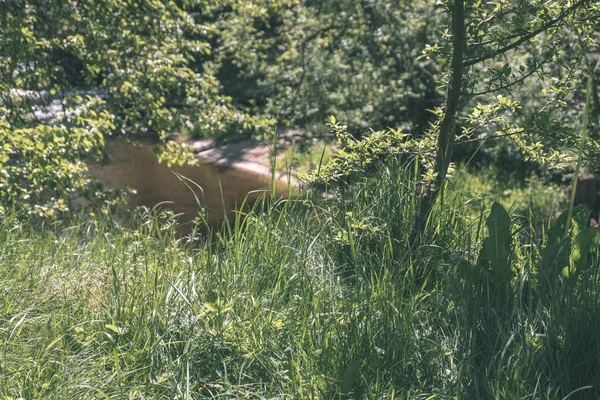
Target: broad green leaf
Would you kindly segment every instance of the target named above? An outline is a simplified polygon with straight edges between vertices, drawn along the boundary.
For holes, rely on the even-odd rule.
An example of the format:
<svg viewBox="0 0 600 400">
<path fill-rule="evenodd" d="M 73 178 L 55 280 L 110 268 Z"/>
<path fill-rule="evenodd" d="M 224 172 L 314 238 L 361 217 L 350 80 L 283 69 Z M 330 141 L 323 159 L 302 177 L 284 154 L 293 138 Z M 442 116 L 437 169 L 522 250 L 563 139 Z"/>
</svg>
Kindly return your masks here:
<svg viewBox="0 0 600 400">
<path fill-rule="evenodd" d="M 568 210 L 562 213 L 557 220 L 548 231 L 545 245 L 541 252 L 540 273 L 557 274 L 564 268 L 569 266 L 571 253 L 571 233 L 564 238 L 564 234 L 566 229 L 568 214 Z M 574 229 L 580 229 L 587 224 L 588 213 L 586 205 L 574 206 L 572 219 L 574 222 L 571 226 L 571 232 Z"/>
<path fill-rule="evenodd" d="M 573 269 L 569 275 L 571 277 L 575 277 L 579 275 L 590 267 L 590 254 L 596 249 L 597 249 L 600 243 L 600 231 L 596 228 L 587 228 L 578 233 L 573 242 L 573 247 L 571 256 Z"/>
<path fill-rule="evenodd" d="M 349 394 L 352 387 L 356 381 L 356 378 L 360 370 L 361 362 L 360 360 L 353 360 L 348 366 L 344 372 L 342 378 L 340 388 L 340 394 Z"/>
<path fill-rule="evenodd" d="M 512 271 L 509 262 L 511 255 L 511 245 L 512 241 L 511 230 L 511 220 L 509 214 L 499 203 L 495 202 L 492 206 L 490 214 L 486 222 L 488 230 L 488 237 L 485 238 L 478 262 L 482 266 L 489 268 L 493 276 L 502 281 L 509 281 L 512 277 Z"/>
</svg>

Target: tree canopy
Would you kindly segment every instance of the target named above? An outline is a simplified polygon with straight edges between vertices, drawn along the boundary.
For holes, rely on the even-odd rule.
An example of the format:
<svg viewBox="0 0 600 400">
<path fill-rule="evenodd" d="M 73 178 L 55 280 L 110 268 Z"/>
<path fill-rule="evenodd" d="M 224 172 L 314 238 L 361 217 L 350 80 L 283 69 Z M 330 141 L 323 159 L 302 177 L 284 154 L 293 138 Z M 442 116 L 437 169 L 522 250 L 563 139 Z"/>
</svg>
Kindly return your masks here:
<svg viewBox="0 0 600 400">
<path fill-rule="evenodd" d="M 66 212 L 73 197 L 103 198 L 86 173 L 85 159 L 103 160 L 103 142 L 109 136 L 151 135 L 161 140 L 161 159 L 181 163 L 191 160 L 189 152 L 168 139 L 177 132 L 206 137 L 222 137 L 243 133 L 260 136 L 279 126 L 299 127 L 318 135 L 331 115 L 356 139 L 368 134 L 368 129 L 392 132 L 405 152 L 419 153 L 430 177 L 442 177 L 453 154 L 442 149 L 463 146 L 469 159 L 476 152 L 493 160 L 508 149 L 524 154 L 519 158 L 556 167 L 566 167 L 574 157 L 567 150 L 577 146 L 585 100 L 586 77 L 592 74 L 591 112 L 598 114 L 598 75 L 591 72 L 598 62 L 597 41 L 598 5 L 589 1 L 435 1 L 345 0 L 339 1 L 249 0 L 144 1 L 106 0 L 88 1 L 4 1 L 0 6 L 0 85 L 1 203 L 46 217 Z M 584 155 L 593 160 L 599 146 L 593 133 Z M 462 29 L 453 25 L 459 4 L 465 5 Z M 507 145 L 491 139 L 507 137 Z"/>
</svg>

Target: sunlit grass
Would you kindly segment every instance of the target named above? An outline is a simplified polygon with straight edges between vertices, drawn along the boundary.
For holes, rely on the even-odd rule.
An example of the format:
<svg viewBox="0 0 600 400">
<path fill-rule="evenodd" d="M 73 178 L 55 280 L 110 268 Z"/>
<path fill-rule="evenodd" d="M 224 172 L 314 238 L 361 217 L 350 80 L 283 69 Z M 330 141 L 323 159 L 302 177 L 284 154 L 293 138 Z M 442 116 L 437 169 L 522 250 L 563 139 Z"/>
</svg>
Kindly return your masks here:
<svg viewBox="0 0 600 400">
<path fill-rule="evenodd" d="M 543 241 L 515 224 L 511 267 L 514 275 L 500 300 L 487 290 L 494 283 L 477 269 L 479 253 L 486 232 L 487 205 L 474 209 L 467 191 L 453 193 L 441 212 L 434 213 L 424 245 L 409 253 L 407 243 L 419 191 L 413 168 L 389 164 L 352 190 L 334 192 L 333 199 L 315 201 L 305 198 L 258 202 L 248 214 L 240 213 L 221 228 L 185 238 L 177 238 L 174 220 L 164 213 L 138 215 L 139 229 L 127 230 L 108 220 L 100 222 L 84 221 L 66 229 L 57 225 L 35 230 L 9 217 L 0 220 L 0 395 L 6 398 L 47 399 L 120 398 L 124 399 L 277 398 L 466 398 L 521 398 L 560 399 L 581 388 L 572 398 L 595 398 L 598 392 L 585 387 L 598 384 L 600 308 L 597 292 L 597 249 L 593 250 L 589 268 L 579 281 L 565 281 L 558 272 L 552 274 L 551 297 L 543 296 L 537 277 Z"/>
</svg>

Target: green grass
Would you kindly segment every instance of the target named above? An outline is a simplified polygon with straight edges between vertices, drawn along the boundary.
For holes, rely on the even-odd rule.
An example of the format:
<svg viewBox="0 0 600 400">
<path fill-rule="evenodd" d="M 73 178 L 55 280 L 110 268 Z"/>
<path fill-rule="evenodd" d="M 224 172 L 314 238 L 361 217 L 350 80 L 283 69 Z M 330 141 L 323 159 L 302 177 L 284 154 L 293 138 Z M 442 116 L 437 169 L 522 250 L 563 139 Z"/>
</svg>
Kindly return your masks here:
<svg viewBox="0 0 600 400">
<path fill-rule="evenodd" d="M 326 164 L 331 157 L 334 151 L 333 144 L 322 141 L 316 141 L 316 142 L 303 145 L 296 144 L 285 150 L 282 154 L 278 155 L 277 166 L 278 172 L 285 174 L 291 167 L 296 172 L 306 173 L 310 171 L 316 170 L 322 165 Z"/>
<path fill-rule="evenodd" d="M 513 222 L 511 239 L 493 236 L 510 244 L 506 265 L 493 270 L 481 256 L 488 206 L 482 202 L 475 213 L 468 190 L 453 191 L 442 212 L 433 213 L 423 245 L 409 253 L 407 244 L 419 192 L 412 166 L 388 165 L 353 189 L 335 193 L 335 198 L 318 202 L 303 197 L 289 201 L 255 203 L 253 210 L 205 236 L 176 239 L 172 218 L 168 214 L 138 215 L 140 228 L 131 232 L 109 221 L 84 221 L 67 228 L 55 224 L 36 230 L 7 216 L 0 223 L 0 398 L 49 399 L 115 398 L 120 399 L 282 398 L 485 399 L 563 399 L 576 390 L 571 399 L 597 398 L 600 393 L 600 297 L 597 293 L 599 273 L 597 244 L 586 246 L 574 240 L 571 251 L 550 254 L 551 233 L 536 236 Z M 547 260 L 566 258 L 568 274 Z"/>
<path fill-rule="evenodd" d="M 543 181 L 534 175 L 524 180 L 508 173 L 495 170 L 490 166 L 467 173 L 463 168 L 457 170 L 452 179 L 451 186 L 453 192 L 468 200 L 472 210 L 471 214 L 479 214 L 481 209 L 489 208 L 494 201 L 499 202 L 516 218 L 534 226 L 537 231 L 552 221 L 559 212 L 568 208 L 567 193 L 564 186 Z"/>
</svg>

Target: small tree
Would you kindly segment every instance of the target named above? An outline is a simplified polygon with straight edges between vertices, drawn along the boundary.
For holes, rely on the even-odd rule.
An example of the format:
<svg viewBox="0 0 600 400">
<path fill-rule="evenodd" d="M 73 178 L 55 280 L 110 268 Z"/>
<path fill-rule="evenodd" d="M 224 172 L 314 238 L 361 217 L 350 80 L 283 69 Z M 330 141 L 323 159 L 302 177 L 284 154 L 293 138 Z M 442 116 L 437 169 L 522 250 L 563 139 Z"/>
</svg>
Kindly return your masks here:
<svg viewBox="0 0 600 400">
<path fill-rule="evenodd" d="M 445 4 L 452 21 L 447 33 L 452 42 L 448 52 L 451 61 L 444 109 L 437 111 L 439 119 L 428 134 L 435 144 L 435 161 L 419 209 L 413 234 L 413 242 L 418 241 L 436 201 L 442 193 L 455 146 L 461 142 L 499 137 L 509 137 L 523 152 L 526 158 L 545 163 L 560 168 L 573 159 L 566 154 L 545 147 L 535 139 L 536 126 L 543 122 L 537 118 L 545 108 L 560 105 L 575 87 L 574 80 L 581 79 L 586 53 L 596 45 L 595 26 L 600 20 L 600 7 L 597 3 L 584 0 L 574 1 L 501 1 L 485 2 L 470 0 L 448 0 Z M 511 95 L 513 90 L 535 77 L 543 81 L 547 77 L 555 78 L 552 86 L 553 96 L 547 96 L 547 102 L 541 110 L 534 111 L 520 124 L 513 117 L 520 108 L 520 102 Z M 514 53 L 531 54 L 533 61 L 513 67 L 512 63 L 519 60 Z M 573 145 L 568 130 L 559 131 L 565 145 Z M 570 44 L 570 54 L 566 55 L 558 49 L 573 39 L 575 44 Z M 472 105 L 472 111 L 467 117 L 461 114 L 466 105 Z M 457 139 L 456 119 L 461 119 L 460 139 Z M 438 53 L 439 46 L 426 49 L 428 54 Z M 541 60 L 535 57 L 539 54 L 543 56 Z"/>
<path fill-rule="evenodd" d="M 307 176 L 308 181 L 329 181 L 364 169 L 368 164 L 389 156 L 418 157 L 423 171 L 423 191 L 411 235 L 412 245 L 417 244 L 426 228 L 428 219 L 438 199 L 443 206 L 443 190 L 450 167 L 454 149 L 461 144 L 479 142 L 480 147 L 496 138 L 506 138 L 523 153 L 524 159 L 560 169 L 571 165 L 581 141 L 577 134 L 585 102 L 583 96 L 590 67 L 596 65 L 597 24 L 600 20 L 599 3 L 582 0 L 569 2 L 509 0 L 484 2 L 473 0 L 447 0 L 441 4 L 450 18 L 449 27 L 443 31 L 447 43 L 427 46 L 423 51 L 425 57 L 436 59 L 439 68 L 448 70 L 441 80 L 446 88 L 445 105 L 432 110 L 438 118 L 423 136 L 415 137 L 393 129 L 373 133 L 359 145 L 348 133 L 345 127 L 332 118 L 332 130 L 341 140 L 341 151 L 322 169 Z M 600 144 L 589 142 L 583 155 L 588 159 L 598 158 Z"/>
</svg>

